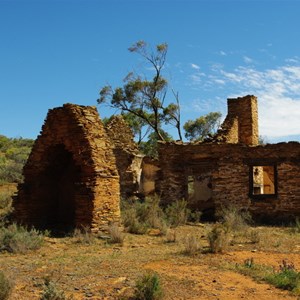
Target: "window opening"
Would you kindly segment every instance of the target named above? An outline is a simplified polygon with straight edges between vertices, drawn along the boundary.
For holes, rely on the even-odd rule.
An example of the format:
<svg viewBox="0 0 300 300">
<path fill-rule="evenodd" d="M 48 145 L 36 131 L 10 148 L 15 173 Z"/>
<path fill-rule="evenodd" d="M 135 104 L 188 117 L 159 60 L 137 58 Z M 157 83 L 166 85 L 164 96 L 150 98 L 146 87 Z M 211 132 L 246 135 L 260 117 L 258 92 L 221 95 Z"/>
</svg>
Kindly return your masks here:
<svg viewBox="0 0 300 300">
<path fill-rule="evenodd" d="M 251 194 L 252 196 L 267 195 L 276 195 L 277 193 L 277 178 L 276 169 L 275 165 L 255 165 L 251 167 L 251 184 L 250 188 Z"/>
</svg>

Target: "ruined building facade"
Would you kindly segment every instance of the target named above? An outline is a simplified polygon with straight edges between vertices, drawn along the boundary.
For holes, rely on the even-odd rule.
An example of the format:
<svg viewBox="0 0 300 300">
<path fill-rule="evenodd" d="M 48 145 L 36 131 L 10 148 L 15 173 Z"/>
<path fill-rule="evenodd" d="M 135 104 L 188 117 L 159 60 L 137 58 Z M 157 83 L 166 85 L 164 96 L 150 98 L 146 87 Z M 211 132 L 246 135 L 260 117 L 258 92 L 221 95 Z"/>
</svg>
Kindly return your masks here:
<svg viewBox="0 0 300 300">
<path fill-rule="evenodd" d="M 263 145 L 259 145 L 257 99 L 253 96 L 247 96 L 242 98 L 228 99 L 228 114 L 221 128 L 215 137 L 202 143 L 161 143 L 159 150 L 160 166 L 160 176 L 156 183 L 156 190 L 162 196 L 162 201 L 166 204 L 178 199 L 186 199 L 192 207 L 202 211 L 206 214 L 212 216 L 217 209 L 230 204 L 249 210 L 255 218 L 271 221 L 288 220 L 300 215 L 300 144 L 296 142 Z"/>
</svg>

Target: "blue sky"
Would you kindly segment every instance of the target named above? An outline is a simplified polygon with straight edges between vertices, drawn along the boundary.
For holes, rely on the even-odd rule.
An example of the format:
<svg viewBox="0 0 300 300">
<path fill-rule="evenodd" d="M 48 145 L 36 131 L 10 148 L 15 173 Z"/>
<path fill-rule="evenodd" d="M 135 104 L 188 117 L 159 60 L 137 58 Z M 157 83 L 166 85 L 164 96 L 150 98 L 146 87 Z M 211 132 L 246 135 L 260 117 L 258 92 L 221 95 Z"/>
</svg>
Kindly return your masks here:
<svg viewBox="0 0 300 300">
<path fill-rule="evenodd" d="M 138 1 L 122 0 L 98 1 L 84 0 L 0 0 L 0 134 L 12 137 L 22 137 L 35 138 L 40 131 L 48 110 L 68 102 L 84 105 L 97 105 L 96 101 L 100 88 L 110 83 L 113 87 L 122 85 L 122 80 L 128 72 L 134 69 L 140 72 L 146 72 L 140 57 L 128 51 L 128 47 L 138 40 L 144 40 L 151 46 L 164 42 L 170 45 L 164 74 L 168 79 L 171 87 L 179 93 L 182 109 L 182 122 L 196 118 L 211 111 L 219 111 L 226 115 L 226 99 L 251 94 L 258 96 L 260 133 L 270 142 L 293 140 L 300 140 L 300 41 L 299 37 L 300 19 L 300 1 L 294 0 L 235 1 L 215 0 L 142 0 Z M 103 106 L 98 108 L 101 117 L 108 116 L 114 112 Z"/>
</svg>

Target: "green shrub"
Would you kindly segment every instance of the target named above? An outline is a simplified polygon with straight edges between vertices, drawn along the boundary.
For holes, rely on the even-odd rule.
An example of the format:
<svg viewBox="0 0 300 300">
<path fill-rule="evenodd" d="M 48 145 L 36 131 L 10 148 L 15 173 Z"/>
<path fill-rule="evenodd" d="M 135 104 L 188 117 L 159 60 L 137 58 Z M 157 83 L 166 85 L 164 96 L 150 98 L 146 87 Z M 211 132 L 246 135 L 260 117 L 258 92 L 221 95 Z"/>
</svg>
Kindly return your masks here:
<svg viewBox="0 0 300 300">
<path fill-rule="evenodd" d="M 268 283 L 273 285 L 278 288 L 291 291 L 299 296 L 300 292 L 300 274 L 295 268 L 293 263 L 288 263 L 284 260 L 279 267 L 279 271 L 275 271 L 273 267 L 268 266 L 264 265 L 260 265 L 254 264 L 253 258 L 245 260 L 243 265 L 237 264 L 235 265 L 235 269 L 239 272 L 244 275 L 250 276 L 259 282 L 262 281 L 268 282 Z"/>
<path fill-rule="evenodd" d="M 0 251 L 6 251 L 14 253 L 25 253 L 30 250 L 34 250 L 38 249 L 42 246 L 44 239 L 44 235 L 39 231 L 34 229 L 28 230 L 24 227 L 20 226 L 16 224 L 12 224 L 7 227 L 0 227 Z"/>
<path fill-rule="evenodd" d="M 66 296 L 65 296 L 64 292 L 58 289 L 55 283 L 48 278 L 46 278 L 44 282 L 44 288 L 43 293 L 40 299 L 43 300 L 67 300 Z"/>
<path fill-rule="evenodd" d="M 175 227 L 186 224 L 187 221 L 190 213 L 190 211 L 187 207 L 187 201 L 183 199 L 182 200 L 178 200 L 174 202 L 170 205 L 165 210 L 168 221 L 169 222 L 171 226 Z"/>
<path fill-rule="evenodd" d="M 126 209 L 122 211 L 122 217 L 123 223 L 126 229 L 129 233 L 138 234 L 142 234 L 146 233 L 147 229 L 147 228 L 146 224 L 140 222 L 137 215 L 136 206 L 135 204 L 133 207 L 127 208 Z"/>
<path fill-rule="evenodd" d="M 218 211 L 216 215 L 221 218 L 221 222 L 227 227 L 229 231 L 236 231 L 245 230 L 245 229 L 251 221 L 251 216 L 248 211 L 244 211 L 240 208 L 234 205 L 229 205 L 225 207 L 223 207 Z"/>
<path fill-rule="evenodd" d="M 210 250 L 213 253 L 218 253 L 226 251 L 228 247 L 230 239 L 229 240 L 229 235 L 228 228 L 222 224 L 216 224 L 210 232 L 209 232 L 207 237 L 209 242 Z"/>
<path fill-rule="evenodd" d="M 10 293 L 11 295 L 13 285 L 12 284 L 11 282 L 5 275 L 1 270 L 0 273 L 0 300 L 4 300 L 9 299 Z"/>
<path fill-rule="evenodd" d="M 0 224 L 6 223 L 5 222 L 9 215 L 12 211 L 12 192 L 7 191 L 4 191 L 0 192 Z"/>
<path fill-rule="evenodd" d="M 138 234 L 142 234 L 146 233 L 149 228 L 154 228 L 159 229 L 162 233 L 166 233 L 167 229 L 164 212 L 159 205 L 160 198 L 156 195 L 152 197 L 146 197 L 145 202 L 136 201 L 132 203 L 123 204 L 122 217 L 123 223 L 125 227 L 128 232 Z"/>
<path fill-rule="evenodd" d="M 295 268 L 294 264 L 292 262 L 291 264 L 287 263 L 284 259 L 281 266 L 280 264 L 280 268 L 279 272 L 275 272 L 272 274 L 266 277 L 265 280 L 269 283 L 281 289 L 288 290 L 296 292 L 300 292 L 300 274 Z"/>
<path fill-rule="evenodd" d="M 157 274 L 148 273 L 139 278 L 136 283 L 136 287 L 134 297 L 135 300 L 157 300 L 162 299 L 163 295 L 162 286 L 161 288 L 160 280 Z"/>
</svg>

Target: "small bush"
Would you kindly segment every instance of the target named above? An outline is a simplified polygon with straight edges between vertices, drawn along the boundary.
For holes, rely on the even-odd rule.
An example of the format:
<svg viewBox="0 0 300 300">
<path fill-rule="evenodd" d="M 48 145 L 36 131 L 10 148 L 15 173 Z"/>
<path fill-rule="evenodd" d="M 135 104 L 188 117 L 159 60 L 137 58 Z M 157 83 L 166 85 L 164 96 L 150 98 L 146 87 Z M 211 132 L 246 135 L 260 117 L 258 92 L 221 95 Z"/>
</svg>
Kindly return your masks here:
<svg viewBox="0 0 300 300">
<path fill-rule="evenodd" d="M 216 224 L 211 231 L 212 232 L 209 232 L 207 237 L 209 242 L 210 250 L 213 253 L 217 253 L 224 252 L 228 248 L 229 242 L 229 235 L 227 227 L 226 227 L 222 224 Z"/>
<path fill-rule="evenodd" d="M 0 300 L 4 300 L 9 299 L 9 297 L 12 291 L 12 286 L 13 286 L 9 279 L 6 277 L 2 271 L 0 271 Z"/>
<path fill-rule="evenodd" d="M 188 202 L 183 199 L 174 202 L 170 205 L 165 210 L 168 221 L 169 222 L 171 226 L 175 227 L 186 224 L 187 221 L 190 213 L 190 211 L 187 207 L 187 203 Z"/>
<path fill-rule="evenodd" d="M 0 251 L 6 251 L 14 253 L 25 253 L 30 250 L 34 250 L 38 249 L 42 246 L 44 239 L 43 233 L 35 229 L 27 230 L 27 228 L 14 224 L 7 227 L 0 227 Z"/>
<path fill-rule="evenodd" d="M 159 205 L 160 198 L 156 195 L 152 197 L 147 197 L 144 202 L 136 201 L 130 204 L 123 204 L 123 208 L 122 215 L 123 223 L 125 227 L 128 232 L 138 234 L 142 234 L 146 233 L 149 228 L 154 228 L 158 229 L 163 233 L 165 233 L 167 229 L 163 211 Z"/>
<path fill-rule="evenodd" d="M 136 209 L 134 206 L 124 210 L 122 213 L 122 217 L 123 223 L 126 229 L 129 233 L 138 234 L 142 234 L 146 233 L 147 229 L 147 228 L 146 224 L 140 222 L 137 215 Z"/>
<path fill-rule="evenodd" d="M 84 227 L 84 226 L 81 228 L 75 228 L 74 232 L 73 233 L 73 238 L 75 238 L 77 243 L 86 244 L 93 244 L 95 240 L 95 237 L 88 227 Z"/>
<path fill-rule="evenodd" d="M 12 201 L 12 193 L 8 191 L 4 191 L 0 192 L 0 224 L 3 223 L 5 223 L 9 215 L 12 211 L 12 205 L 11 207 Z"/>
<path fill-rule="evenodd" d="M 64 292 L 58 289 L 55 283 L 48 278 L 46 278 L 44 282 L 44 288 L 43 293 L 40 299 L 43 300 L 67 300 L 66 296 L 65 296 Z"/>
<path fill-rule="evenodd" d="M 117 223 L 113 223 L 108 227 L 108 231 L 111 239 L 108 241 L 111 243 L 117 243 L 122 245 L 124 241 L 124 235 L 120 229 Z"/>
<path fill-rule="evenodd" d="M 221 222 L 227 227 L 229 231 L 238 231 L 243 230 L 249 225 L 247 224 L 251 222 L 251 217 L 248 211 L 243 211 L 239 208 L 233 205 L 229 205 L 225 207 L 222 207 L 220 211 L 216 214 L 221 218 Z"/>
<path fill-rule="evenodd" d="M 185 247 L 184 252 L 185 254 L 193 256 L 194 255 L 199 251 L 200 247 L 200 245 L 198 240 L 194 235 L 190 235 L 186 237 L 184 245 Z"/>
<path fill-rule="evenodd" d="M 160 280 L 157 274 L 156 274 L 149 273 L 144 275 L 139 279 L 138 279 L 136 283 L 136 287 L 134 297 L 135 300 L 157 300 L 162 299 L 163 294 L 162 289 L 160 282 Z"/>
<path fill-rule="evenodd" d="M 249 231 L 248 236 L 249 239 L 252 244 L 258 244 L 260 242 L 261 238 L 261 237 L 260 233 L 256 230 L 252 229 L 254 230 Z"/>
</svg>

